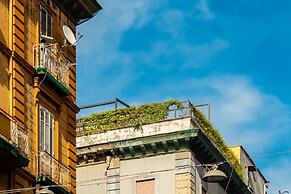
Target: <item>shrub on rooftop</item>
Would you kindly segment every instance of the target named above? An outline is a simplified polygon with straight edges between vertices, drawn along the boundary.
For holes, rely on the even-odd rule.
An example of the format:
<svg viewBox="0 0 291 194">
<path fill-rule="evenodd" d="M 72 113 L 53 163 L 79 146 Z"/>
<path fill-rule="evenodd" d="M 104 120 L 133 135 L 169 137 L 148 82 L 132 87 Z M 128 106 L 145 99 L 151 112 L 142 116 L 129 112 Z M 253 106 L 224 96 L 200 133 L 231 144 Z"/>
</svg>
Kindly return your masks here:
<svg viewBox="0 0 291 194">
<path fill-rule="evenodd" d="M 238 175 L 242 178 L 243 176 L 243 170 L 238 160 L 234 154 L 227 146 L 219 132 L 215 129 L 202 112 L 196 108 L 195 111 L 195 118 L 198 124 L 202 129 L 205 134 L 209 137 L 217 148 L 228 161 L 234 168 Z"/>
<path fill-rule="evenodd" d="M 138 127 L 144 124 L 147 124 L 164 120 L 166 119 L 169 113 L 169 108 L 173 105 L 177 106 L 177 108 L 183 108 L 183 104 L 176 100 L 168 100 L 168 101 L 160 103 L 145 104 L 138 106 L 119 109 L 98 113 L 94 113 L 89 116 L 80 119 L 79 121 L 85 130 L 78 132 L 78 135 L 82 135 L 87 134 L 104 132 L 112 129 L 130 127 Z M 228 148 L 220 134 L 212 125 L 205 116 L 202 112 L 195 108 L 195 118 L 202 131 L 207 135 L 217 148 L 222 154 L 231 164 L 234 168 L 237 173 L 241 178 L 243 177 L 242 168 L 237 159 L 234 155 L 232 151 Z"/>
<path fill-rule="evenodd" d="M 119 109 L 98 113 L 94 113 L 89 116 L 80 119 L 79 121 L 85 130 L 78 133 L 78 135 L 87 134 L 93 133 L 104 132 L 111 129 L 128 127 L 133 126 L 151 123 L 167 119 L 168 114 L 169 106 L 175 105 L 181 108 L 181 103 L 176 100 L 169 100 L 162 103 L 157 103 L 145 104 L 138 106 L 130 107 Z"/>
</svg>

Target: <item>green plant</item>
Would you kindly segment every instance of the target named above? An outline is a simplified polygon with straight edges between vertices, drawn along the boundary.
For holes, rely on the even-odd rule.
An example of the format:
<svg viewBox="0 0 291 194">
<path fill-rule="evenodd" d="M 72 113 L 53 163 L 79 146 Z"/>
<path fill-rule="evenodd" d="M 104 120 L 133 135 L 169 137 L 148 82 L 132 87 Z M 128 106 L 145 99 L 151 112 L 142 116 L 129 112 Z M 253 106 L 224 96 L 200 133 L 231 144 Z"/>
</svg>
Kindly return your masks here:
<svg viewBox="0 0 291 194">
<path fill-rule="evenodd" d="M 144 124 L 152 123 L 166 119 L 168 115 L 169 107 L 173 105 L 177 105 L 177 108 L 182 108 L 182 104 L 176 100 L 169 100 L 162 103 L 156 103 L 146 104 L 139 106 L 125 108 L 109 111 L 98 113 L 94 113 L 89 116 L 80 119 L 79 121 L 85 129 L 84 131 L 78 133 L 78 135 L 94 133 L 103 132 L 111 129 L 128 127 L 132 126 L 136 128 L 140 128 Z"/>
<path fill-rule="evenodd" d="M 79 122 L 81 123 L 85 130 L 77 133 L 80 135 L 104 132 L 112 129 L 129 127 L 133 127 L 136 129 L 140 129 L 142 125 L 164 120 L 166 119 L 169 113 L 169 109 L 173 104 L 179 109 L 184 109 L 182 103 L 176 100 L 169 100 L 162 103 L 156 103 L 146 104 L 139 106 L 131 107 L 98 113 L 94 113 L 89 116 L 80 119 Z M 243 177 L 242 168 L 237 159 L 232 152 L 226 145 L 218 131 L 216 130 L 206 118 L 202 112 L 195 108 L 195 118 L 198 124 L 201 126 L 203 133 L 207 135 L 210 139 L 216 146 L 222 154 L 231 164 L 234 168 L 237 173 L 241 178 Z"/>
<path fill-rule="evenodd" d="M 243 171 L 242 167 L 232 151 L 228 148 L 222 137 L 219 132 L 215 129 L 202 112 L 197 109 L 193 109 L 195 110 L 195 118 L 197 122 L 201 127 L 203 131 L 211 140 L 216 146 L 222 154 L 230 163 L 233 167 L 238 175 L 242 178 L 243 178 Z"/>
</svg>

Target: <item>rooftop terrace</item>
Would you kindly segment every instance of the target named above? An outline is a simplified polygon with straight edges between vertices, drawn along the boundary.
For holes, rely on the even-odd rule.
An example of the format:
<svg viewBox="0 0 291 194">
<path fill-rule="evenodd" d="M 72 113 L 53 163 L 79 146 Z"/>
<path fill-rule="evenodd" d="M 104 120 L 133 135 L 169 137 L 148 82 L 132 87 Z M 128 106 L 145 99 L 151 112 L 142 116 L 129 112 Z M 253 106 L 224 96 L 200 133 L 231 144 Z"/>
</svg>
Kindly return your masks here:
<svg viewBox="0 0 291 194">
<path fill-rule="evenodd" d="M 150 125 L 153 126 L 157 123 L 167 122 L 177 128 L 182 128 L 177 120 L 185 118 L 190 118 L 192 127 L 194 126 L 202 131 L 230 164 L 232 165 L 239 176 L 242 177 L 242 168 L 234 154 L 227 146 L 219 133 L 212 125 L 198 108 L 189 101 L 184 101 L 180 102 L 176 100 L 170 100 L 160 103 L 154 103 L 131 107 L 121 108 L 114 110 L 98 113 L 94 113 L 88 116 L 79 119 L 77 125 L 77 136 L 89 136 L 93 135 L 95 138 L 99 137 L 99 143 L 102 143 L 102 133 L 119 133 L 118 129 L 127 128 L 131 128 L 135 136 L 139 134 L 135 132 L 136 129 L 145 128 Z M 184 124 L 183 127 L 189 129 L 190 127 Z M 166 126 L 170 129 L 174 131 L 173 127 Z M 108 139 L 103 141 L 109 141 Z"/>
</svg>

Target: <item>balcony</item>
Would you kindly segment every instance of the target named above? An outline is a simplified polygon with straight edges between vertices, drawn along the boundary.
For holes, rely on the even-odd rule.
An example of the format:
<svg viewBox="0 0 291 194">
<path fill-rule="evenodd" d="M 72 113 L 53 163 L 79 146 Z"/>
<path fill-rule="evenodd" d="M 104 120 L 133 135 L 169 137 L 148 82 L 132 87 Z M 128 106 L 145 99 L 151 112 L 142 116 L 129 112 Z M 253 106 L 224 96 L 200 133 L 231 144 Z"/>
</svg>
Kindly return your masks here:
<svg viewBox="0 0 291 194">
<path fill-rule="evenodd" d="M 70 183 L 70 170 L 66 166 L 62 164 L 56 159 L 46 152 L 42 151 L 40 151 L 38 156 L 39 160 L 38 165 L 38 171 L 37 182 L 43 185 L 59 185 L 63 187 L 54 187 L 51 189 L 55 189 L 57 193 L 61 192 L 62 193 L 69 193 L 70 188 L 72 187 Z"/>
<path fill-rule="evenodd" d="M 34 66 L 36 70 L 37 76 L 41 77 L 41 79 L 45 79 L 49 82 L 47 83 L 52 86 L 60 95 L 65 96 L 69 95 L 68 84 L 68 71 L 71 63 L 70 62 L 62 51 L 59 50 L 58 44 L 54 44 L 42 43 L 34 47 Z"/>
<path fill-rule="evenodd" d="M 28 155 L 28 137 L 27 133 L 18 127 L 17 123 L 11 116 L 4 112 L 5 111 L 0 110 L 0 164 L 5 166 L 4 167 L 4 168 L 11 169 L 28 166 L 29 162 Z"/>
</svg>

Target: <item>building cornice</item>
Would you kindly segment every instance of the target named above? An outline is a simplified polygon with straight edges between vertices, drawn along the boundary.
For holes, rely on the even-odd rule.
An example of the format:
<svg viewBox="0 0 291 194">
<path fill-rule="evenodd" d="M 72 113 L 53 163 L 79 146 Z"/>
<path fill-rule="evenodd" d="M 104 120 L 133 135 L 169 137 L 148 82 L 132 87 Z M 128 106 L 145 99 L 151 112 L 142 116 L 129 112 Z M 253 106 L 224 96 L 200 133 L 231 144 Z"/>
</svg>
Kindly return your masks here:
<svg viewBox="0 0 291 194">
<path fill-rule="evenodd" d="M 141 137 L 130 139 L 112 142 L 105 144 L 95 145 L 93 149 L 90 146 L 77 149 L 78 164 L 81 164 L 93 162 L 105 160 L 106 155 L 118 155 L 122 159 L 129 159 L 147 157 L 162 154 L 174 153 L 182 151 L 192 151 L 200 162 L 204 164 L 209 164 L 227 161 L 207 136 L 200 130 L 196 128 L 186 130 L 144 137 Z M 221 167 L 230 179 L 230 184 L 228 192 L 240 194 L 251 194 L 247 187 L 243 181 L 228 162 L 225 162 Z M 225 188 L 227 181 L 220 184 Z"/>
<path fill-rule="evenodd" d="M 35 72 L 35 70 L 31 64 L 16 52 L 11 50 L 10 49 L 9 47 L 2 42 L 0 40 L 0 48 L 7 57 L 12 58 L 17 62 L 18 62 L 18 64 L 29 72 L 29 73 L 34 74 Z"/>
<path fill-rule="evenodd" d="M 96 13 L 102 9 L 102 8 L 99 3 L 95 0 L 64 0 L 60 1 L 58 0 L 54 0 L 54 1 L 61 9 L 71 20 L 75 25 L 81 24 L 84 21 L 86 21 L 92 18 Z"/>
<path fill-rule="evenodd" d="M 16 52 L 14 51 L 12 51 L 12 53 L 11 57 L 21 66 L 31 74 L 35 74 L 35 70 L 31 64 L 28 64 L 30 63 L 26 61 L 28 60 L 26 60 Z"/>
<path fill-rule="evenodd" d="M 0 50 L 2 50 L 5 55 L 9 57 L 12 55 L 12 51 L 1 41 L 0 42 Z"/>
<path fill-rule="evenodd" d="M 74 103 L 67 95 L 65 102 L 67 106 L 68 104 L 68 107 L 72 109 L 75 113 L 77 113 L 81 110 L 80 109 L 76 104 L 77 103 Z"/>
</svg>

